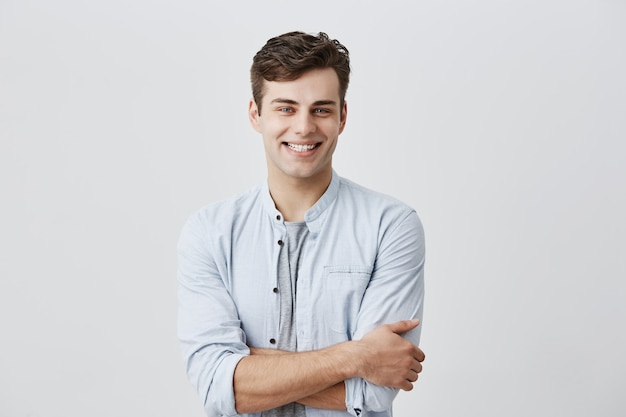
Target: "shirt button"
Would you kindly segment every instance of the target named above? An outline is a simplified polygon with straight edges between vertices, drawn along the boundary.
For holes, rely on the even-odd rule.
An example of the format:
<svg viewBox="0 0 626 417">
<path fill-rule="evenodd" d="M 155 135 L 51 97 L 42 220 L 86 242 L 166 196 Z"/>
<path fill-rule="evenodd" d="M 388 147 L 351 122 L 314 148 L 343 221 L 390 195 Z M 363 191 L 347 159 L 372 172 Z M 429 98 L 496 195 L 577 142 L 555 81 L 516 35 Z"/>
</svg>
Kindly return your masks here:
<svg viewBox="0 0 626 417">
<path fill-rule="evenodd" d="M 273 292 L 276 293 L 278 293 L 279 289 L 278 291 L 278 288 L 274 287 L 276 288 L 273 288 Z"/>
<path fill-rule="evenodd" d="M 276 342 L 277 341 L 273 338 L 272 338 L 269 340 L 270 344 L 275 344 Z"/>
<path fill-rule="evenodd" d="M 281 240 L 278 240 L 277 242 L 279 246 L 281 246 L 285 243 Z"/>
<path fill-rule="evenodd" d="M 276 218 L 276 220 L 280 221 L 281 220 L 281 216 L 279 215 L 277 215 Z"/>
</svg>

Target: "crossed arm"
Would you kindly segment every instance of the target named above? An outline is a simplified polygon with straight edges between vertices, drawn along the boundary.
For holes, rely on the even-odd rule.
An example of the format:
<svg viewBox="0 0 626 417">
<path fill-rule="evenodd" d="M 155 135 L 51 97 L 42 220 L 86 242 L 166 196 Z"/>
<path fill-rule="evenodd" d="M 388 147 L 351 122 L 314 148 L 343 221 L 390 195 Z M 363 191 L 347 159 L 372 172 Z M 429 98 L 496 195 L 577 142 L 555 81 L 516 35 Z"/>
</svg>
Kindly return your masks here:
<svg viewBox="0 0 626 417">
<path fill-rule="evenodd" d="M 204 403 L 207 414 L 213 416 L 238 413 L 249 413 L 269 409 L 295 401 L 316 408 L 344 410 L 349 406 L 351 414 L 358 409 L 380 411 L 388 409 L 398 389 L 410 390 L 420 371 L 424 356 L 417 346 L 419 339 L 419 328 L 413 331 L 418 321 L 397 321 L 407 318 L 421 317 L 423 290 L 423 249 L 418 219 L 406 218 L 386 239 L 379 249 L 376 265 L 361 303 L 351 340 L 314 351 L 292 353 L 246 347 L 246 336 L 239 320 L 237 309 L 220 275 L 220 268 L 206 248 L 210 246 L 200 224 L 189 223 L 179 245 L 179 337 L 186 362 L 188 376 Z"/>
<path fill-rule="evenodd" d="M 251 355 L 241 360 L 235 370 L 234 379 L 234 387 L 236 408 L 239 413 L 253 413 L 269 409 L 295 401 L 313 407 L 340 410 L 345 410 L 345 387 L 343 381 L 353 377 L 360 377 L 377 385 L 410 390 L 422 369 L 421 363 L 424 359 L 424 354 L 419 348 L 403 338 L 399 335 L 415 328 L 419 324 L 419 320 L 407 320 L 381 326 L 366 334 L 361 340 L 345 342 L 328 348 L 316 351 L 295 353 L 264 349 L 251 348 Z"/>
</svg>

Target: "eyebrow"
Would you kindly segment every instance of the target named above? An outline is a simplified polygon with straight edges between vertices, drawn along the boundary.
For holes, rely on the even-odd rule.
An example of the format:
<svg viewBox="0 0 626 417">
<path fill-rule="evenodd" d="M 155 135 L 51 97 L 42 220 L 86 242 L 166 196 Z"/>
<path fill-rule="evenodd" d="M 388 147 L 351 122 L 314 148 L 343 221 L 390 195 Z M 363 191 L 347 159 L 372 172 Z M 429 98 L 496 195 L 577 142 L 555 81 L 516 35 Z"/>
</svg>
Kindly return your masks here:
<svg viewBox="0 0 626 417">
<path fill-rule="evenodd" d="M 298 105 L 300 104 L 296 101 L 291 99 L 281 98 L 276 98 L 269 103 L 272 104 L 283 104 Z M 313 103 L 313 106 L 336 106 L 337 102 L 333 100 L 318 100 Z"/>
</svg>

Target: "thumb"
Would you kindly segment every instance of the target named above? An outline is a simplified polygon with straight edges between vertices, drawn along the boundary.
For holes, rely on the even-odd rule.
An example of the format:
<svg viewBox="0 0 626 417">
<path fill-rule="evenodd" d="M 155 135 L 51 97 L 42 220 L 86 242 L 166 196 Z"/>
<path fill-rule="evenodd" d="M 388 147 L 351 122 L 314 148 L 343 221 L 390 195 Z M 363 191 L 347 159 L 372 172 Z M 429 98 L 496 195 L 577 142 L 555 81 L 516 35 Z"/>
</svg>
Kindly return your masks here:
<svg viewBox="0 0 626 417">
<path fill-rule="evenodd" d="M 420 319 L 414 319 L 410 320 L 404 320 L 393 323 L 388 325 L 391 331 L 397 334 L 405 333 L 417 327 L 420 323 Z"/>
</svg>

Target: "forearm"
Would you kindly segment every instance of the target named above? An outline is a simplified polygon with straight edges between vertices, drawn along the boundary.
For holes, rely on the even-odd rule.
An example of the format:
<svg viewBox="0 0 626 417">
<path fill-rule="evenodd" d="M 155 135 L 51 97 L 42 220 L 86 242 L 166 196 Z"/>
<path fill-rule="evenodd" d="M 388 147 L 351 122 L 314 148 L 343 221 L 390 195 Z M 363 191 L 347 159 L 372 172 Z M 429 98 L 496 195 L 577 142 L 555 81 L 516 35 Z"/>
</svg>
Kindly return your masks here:
<svg viewBox="0 0 626 417">
<path fill-rule="evenodd" d="M 297 402 L 304 405 L 316 408 L 335 410 L 346 410 L 346 403 L 345 396 L 346 398 L 345 384 L 343 381 L 326 389 L 299 400 Z"/>
<path fill-rule="evenodd" d="M 236 408 L 239 413 L 253 413 L 277 407 L 292 402 L 297 402 L 318 408 L 345 409 L 345 394 L 343 383 L 345 379 L 356 376 L 356 368 L 354 360 L 355 346 L 354 342 L 347 342 L 317 351 L 295 353 L 251 348 L 251 355 L 241 360 L 235 370 L 234 385 Z"/>
<path fill-rule="evenodd" d="M 316 408 L 336 410 L 346 410 L 345 399 L 345 383 L 342 381 L 330 387 L 304 398 L 300 398 L 297 402 L 304 405 Z M 250 348 L 251 355 L 275 355 L 294 354 L 294 352 L 272 349 Z"/>
<path fill-rule="evenodd" d="M 413 329 L 419 324 L 419 320 L 406 320 L 386 325 L 383 325 L 368 333 L 361 340 L 344 342 L 328 348 L 316 351 L 292 353 L 278 352 L 274 354 L 262 349 L 251 349 L 251 355 L 240 360 L 236 368 L 233 380 L 236 410 L 240 413 L 252 413 L 271 409 L 288 403 L 302 401 L 308 405 L 323 405 L 322 401 L 329 401 L 330 405 L 321 408 L 337 408 L 342 387 L 340 383 L 350 378 L 360 377 L 380 386 L 410 390 L 422 367 L 420 363 L 424 360 L 424 354 L 418 347 L 403 339 L 400 335 Z"/>
</svg>

